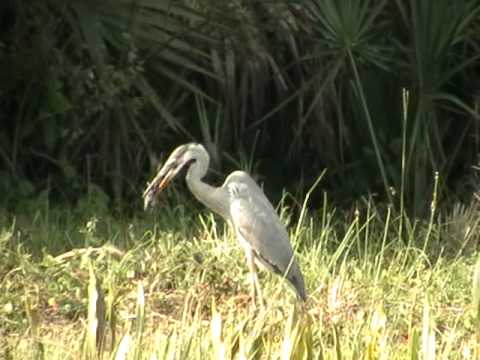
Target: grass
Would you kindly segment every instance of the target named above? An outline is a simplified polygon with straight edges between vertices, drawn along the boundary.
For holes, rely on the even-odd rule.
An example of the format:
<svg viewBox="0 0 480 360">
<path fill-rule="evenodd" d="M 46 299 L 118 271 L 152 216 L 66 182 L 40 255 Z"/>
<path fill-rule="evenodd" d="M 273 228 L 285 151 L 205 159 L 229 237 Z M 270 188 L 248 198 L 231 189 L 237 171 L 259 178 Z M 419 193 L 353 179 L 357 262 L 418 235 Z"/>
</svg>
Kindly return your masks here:
<svg viewBox="0 0 480 360">
<path fill-rule="evenodd" d="M 293 292 L 280 278 L 265 274 L 260 277 L 267 302 L 266 308 L 253 308 L 248 295 L 247 268 L 233 234 L 223 222 L 206 212 L 198 214 L 193 209 L 163 203 L 156 212 L 127 219 L 117 217 L 102 208 L 85 206 L 68 210 L 37 204 L 22 214 L 0 213 L 0 358 L 13 359 L 359 359 L 472 359 L 480 357 L 480 264 L 473 250 L 479 245 L 480 231 L 475 207 L 455 207 L 448 216 L 432 216 L 429 221 L 415 221 L 390 210 L 380 212 L 370 200 L 352 212 L 340 212 L 331 207 L 325 197 L 323 210 L 310 216 L 303 214 L 295 224 L 287 206 L 281 206 L 280 211 L 289 228 L 306 281 L 309 298 L 304 308 L 296 304 Z"/>
</svg>

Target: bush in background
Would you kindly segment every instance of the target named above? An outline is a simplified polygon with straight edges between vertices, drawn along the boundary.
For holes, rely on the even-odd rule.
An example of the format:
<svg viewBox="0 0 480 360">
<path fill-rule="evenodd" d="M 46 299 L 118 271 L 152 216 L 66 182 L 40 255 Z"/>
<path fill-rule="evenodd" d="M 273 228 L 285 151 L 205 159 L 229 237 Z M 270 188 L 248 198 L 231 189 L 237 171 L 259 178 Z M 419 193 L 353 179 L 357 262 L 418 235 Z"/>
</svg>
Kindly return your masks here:
<svg viewBox="0 0 480 360">
<path fill-rule="evenodd" d="M 0 61 L 2 65 L 0 147 L 1 187 L 8 190 L 5 201 L 10 204 L 20 197 L 32 196 L 46 189 L 57 198 L 72 200 L 86 191 L 88 184 L 98 184 L 116 204 L 136 198 L 160 158 L 180 143 L 196 140 L 205 144 L 213 157 L 213 165 L 220 174 L 237 167 L 245 167 L 268 186 L 266 190 L 278 198 L 283 187 L 301 197 L 325 167 L 329 169 L 323 185 L 334 192 L 339 202 L 370 192 L 389 199 L 394 205 L 421 216 L 429 208 L 436 172 L 440 172 L 439 195 L 447 195 L 469 171 L 479 149 L 478 104 L 480 5 L 476 0 L 463 0 L 453 3 L 446 0 L 404 1 L 305 0 L 272 2 L 188 0 L 181 1 L 109 0 L 101 2 L 48 0 L 38 1 L 2 1 L 1 9 Z"/>
</svg>

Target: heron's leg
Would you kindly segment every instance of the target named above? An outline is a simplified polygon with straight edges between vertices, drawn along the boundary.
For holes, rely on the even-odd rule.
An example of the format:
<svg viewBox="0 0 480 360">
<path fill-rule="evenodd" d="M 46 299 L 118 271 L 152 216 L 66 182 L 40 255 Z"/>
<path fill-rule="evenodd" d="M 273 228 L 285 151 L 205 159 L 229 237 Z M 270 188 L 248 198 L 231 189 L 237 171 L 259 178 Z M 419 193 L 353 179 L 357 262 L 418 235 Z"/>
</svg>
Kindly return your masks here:
<svg viewBox="0 0 480 360">
<path fill-rule="evenodd" d="M 255 278 L 255 285 L 256 289 L 260 304 L 261 304 L 263 308 L 265 305 L 263 294 L 263 293 L 257 272 L 256 271 Z M 254 261 L 256 265 L 256 269 L 262 268 L 262 264 L 260 260 L 254 256 Z"/>
<path fill-rule="evenodd" d="M 255 257 L 252 249 L 248 242 L 244 239 L 241 233 L 237 229 L 237 236 L 240 244 L 244 250 L 249 271 L 250 278 L 251 294 L 252 300 L 254 305 L 256 305 L 256 291 L 263 307 L 263 298 L 258 279 L 257 271 L 256 270 Z"/>
<path fill-rule="evenodd" d="M 259 301 L 262 307 L 263 306 L 265 305 L 263 297 L 263 295 L 260 284 L 257 273 L 255 271 L 254 281 L 255 279 L 255 285 L 257 292 Z"/>
<path fill-rule="evenodd" d="M 249 271 L 250 278 L 251 294 L 252 300 L 255 304 L 256 294 L 256 287 L 257 277 L 253 254 L 251 250 L 247 250 L 245 251 L 246 255 L 247 264 Z"/>
<path fill-rule="evenodd" d="M 257 272 L 257 267 L 255 263 L 255 258 L 253 253 L 251 250 L 246 252 L 247 261 L 251 277 L 251 286 L 252 300 L 256 306 L 257 301 L 256 300 L 258 296 L 258 302 L 261 306 L 263 308 L 265 304 L 264 301 L 262 292 Z"/>
</svg>

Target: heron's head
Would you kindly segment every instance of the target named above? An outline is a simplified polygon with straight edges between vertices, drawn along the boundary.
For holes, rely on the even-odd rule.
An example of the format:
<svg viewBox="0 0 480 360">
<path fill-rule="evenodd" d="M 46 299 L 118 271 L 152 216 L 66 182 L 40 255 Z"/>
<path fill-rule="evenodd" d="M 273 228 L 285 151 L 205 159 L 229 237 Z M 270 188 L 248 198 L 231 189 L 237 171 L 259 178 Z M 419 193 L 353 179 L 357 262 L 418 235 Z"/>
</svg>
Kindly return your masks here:
<svg viewBox="0 0 480 360">
<path fill-rule="evenodd" d="M 168 158 L 155 177 L 148 185 L 143 194 L 144 204 L 145 209 L 156 204 L 158 195 L 184 166 L 189 165 L 200 159 L 204 159 L 207 154 L 206 150 L 201 144 L 193 143 L 189 143 L 177 147 Z M 207 167 L 208 165 L 208 157 L 207 159 Z"/>
</svg>

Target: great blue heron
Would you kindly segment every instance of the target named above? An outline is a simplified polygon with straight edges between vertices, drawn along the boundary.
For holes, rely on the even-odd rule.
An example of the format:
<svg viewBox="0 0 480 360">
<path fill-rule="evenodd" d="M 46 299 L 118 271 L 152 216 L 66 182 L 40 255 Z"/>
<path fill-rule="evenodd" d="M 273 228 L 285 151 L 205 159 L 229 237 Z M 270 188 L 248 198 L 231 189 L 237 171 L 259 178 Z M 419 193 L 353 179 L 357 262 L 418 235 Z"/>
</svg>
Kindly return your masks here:
<svg viewBox="0 0 480 360">
<path fill-rule="evenodd" d="M 262 265 L 274 273 L 285 277 L 293 286 L 299 298 L 304 301 L 306 297 L 304 281 L 302 274 L 294 256 L 287 232 L 273 207 L 264 194 L 262 190 L 246 172 L 240 171 L 235 171 L 228 176 L 221 187 L 214 187 L 202 181 L 208 169 L 210 157 L 202 145 L 194 143 L 189 143 L 180 146 L 175 149 L 143 194 L 145 208 L 156 204 L 157 196 L 167 185 L 170 181 L 184 166 L 188 166 L 186 181 L 190 190 L 198 200 L 232 224 L 240 244 L 244 249 L 249 269 L 252 278 L 251 289 L 252 299 L 255 303 L 255 292 L 258 293 L 259 300 L 263 303 L 263 298 L 257 275 L 255 264 Z"/>
</svg>

